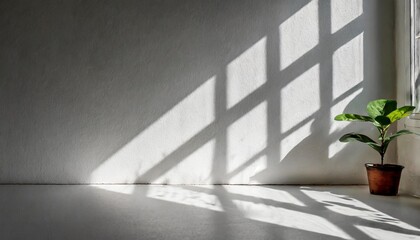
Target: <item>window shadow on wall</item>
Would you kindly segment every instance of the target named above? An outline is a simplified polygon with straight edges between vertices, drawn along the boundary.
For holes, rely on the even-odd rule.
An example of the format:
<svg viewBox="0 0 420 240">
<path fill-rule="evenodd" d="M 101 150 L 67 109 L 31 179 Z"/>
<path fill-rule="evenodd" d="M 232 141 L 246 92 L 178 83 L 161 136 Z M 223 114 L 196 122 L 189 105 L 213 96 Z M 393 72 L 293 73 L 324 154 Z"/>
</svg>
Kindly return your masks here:
<svg viewBox="0 0 420 240">
<path fill-rule="evenodd" d="M 103 2 L 99 5 L 86 2 L 49 3 L 41 1 L 41 6 L 34 3 L 17 4 L 10 2 L 2 3 L 2 28 L 9 37 L 2 40 L 2 45 L 6 82 L 1 95 L 9 104 L 5 108 L 5 127 L 17 131 L 6 131 L 9 141 L 4 145 L 4 159 L 20 159 L 1 169 L 4 182 L 46 182 L 52 179 L 64 183 L 275 183 L 326 183 L 334 179 L 334 183 L 364 182 L 364 173 L 358 168 L 370 154 L 368 149 L 354 145 L 350 150 L 335 141 L 341 133 L 352 130 L 370 130 L 363 126 L 337 125 L 332 121 L 333 116 L 343 111 L 361 112 L 367 100 L 391 94 L 392 58 L 390 31 L 376 26 L 391 21 L 378 13 L 390 11 L 376 2 L 353 1 L 348 6 L 334 1 L 283 1 L 277 2 L 253 1 L 238 3 L 234 1 L 187 1 L 182 3 L 145 1 Z"/>
<path fill-rule="evenodd" d="M 386 75 L 386 70 L 379 70 L 382 63 L 386 63 L 386 58 L 381 58 L 381 46 L 374 41 L 381 33 L 366 23 L 375 7 L 362 1 L 354 1 L 350 4 L 324 1 L 284 2 L 274 6 L 264 3 L 251 3 L 243 5 L 241 11 L 232 6 L 231 10 L 252 14 L 229 15 L 229 6 L 217 14 L 237 16 L 223 21 L 225 33 L 223 40 L 231 40 L 218 43 L 211 51 L 223 48 L 223 52 L 231 53 L 238 49 L 233 58 L 221 53 L 216 55 L 226 63 L 219 66 L 196 88 L 137 136 L 113 155 L 92 174 L 94 182 L 106 181 L 107 177 L 114 176 L 117 182 L 163 183 L 333 183 L 360 183 L 364 183 L 365 176 L 360 167 L 367 157 L 374 158 L 368 149 L 358 146 L 348 149 L 336 140 L 344 132 L 354 130 L 368 130 L 365 126 L 341 125 L 331 121 L 335 115 L 344 111 L 364 111 L 362 107 L 374 95 L 383 95 L 377 91 L 377 83 L 364 80 Z M 380 84 L 386 93 L 387 84 Z M 171 86 L 171 95 L 178 89 Z M 381 23 L 381 15 L 375 20 Z M 350 12 L 342 9 L 352 8 Z"/>
<path fill-rule="evenodd" d="M 126 152 L 122 150 L 111 158 L 110 164 L 102 168 L 105 177 L 111 175 L 123 157 L 130 155 L 128 166 L 132 176 L 121 180 L 128 182 L 181 183 L 333 183 L 347 183 L 364 182 L 364 173 L 358 168 L 365 161 L 364 157 L 371 156 L 368 149 L 354 147 L 350 151 L 336 141 L 342 132 L 353 130 L 370 130 L 365 127 L 357 128 L 351 125 L 340 125 L 332 121 L 335 114 L 350 110 L 365 110 L 361 107 L 371 97 L 364 94 L 366 87 L 370 93 L 374 87 L 364 81 L 366 77 L 372 78 L 370 58 L 364 56 L 376 48 L 370 39 L 378 33 L 365 24 L 367 18 L 364 11 L 373 11 L 363 6 L 363 1 L 353 1 L 350 14 L 343 10 L 350 6 L 322 1 L 294 3 L 286 8 L 281 4 L 275 7 L 261 4 L 263 15 L 258 15 L 253 19 L 244 16 L 253 23 L 258 22 L 265 30 L 252 37 L 253 41 L 224 65 L 203 84 L 180 102 L 163 117 L 162 123 L 153 126 L 150 134 L 145 134 L 132 143 Z M 149 141 L 154 145 L 164 142 L 165 146 L 153 152 L 145 153 Z M 207 97 L 213 106 L 198 103 L 194 98 L 195 94 L 202 99 Z M 201 109 L 189 111 L 197 102 Z M 180 127 L 179 122 L 184 122 L 192 127 Z M 247 24 L 242 24 L 244 33 L 249 29 Z M 199 116 L 203 118 L 194 120 L 190 115 Z M 138 168 L 129 164 L 139 162 Z M 101 177 L 97 169 L 93 175 Z M 202 122 L 202 126 L 197 126 L 196 122 Z M 238 44 L 226 44 L 230 47 Z M 341 158 L 350 158 L 345 162 Z"/>
</svg>

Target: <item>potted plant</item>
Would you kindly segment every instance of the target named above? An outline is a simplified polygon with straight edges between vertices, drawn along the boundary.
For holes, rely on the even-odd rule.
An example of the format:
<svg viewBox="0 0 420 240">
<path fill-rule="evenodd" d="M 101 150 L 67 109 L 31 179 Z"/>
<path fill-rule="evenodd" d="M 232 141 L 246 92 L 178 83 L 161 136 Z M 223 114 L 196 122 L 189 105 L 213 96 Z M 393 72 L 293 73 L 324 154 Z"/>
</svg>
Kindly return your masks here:
<svg viewBox="0 0 420 240">
<path fill-rule="evenodd" d="M 408 130 L 400 130 L 393 134 L 388 134 L 388 130 L 393 123 L 410 115 L 415 108 L 414 106 L 405 106 L 398 108 L 396 100 L 378 99 L 368 103 L 367 108 L 368 116 L 344 113 L 336 116 L 334 120 L 341 121 L 354 121 L 369 122 L 375 126 L 379 132 L 378 142 L 365 135 L 358 133 L 349 133 L 342 136 L 339 140 L 341 142 L 348 142 L 357 141 L 366 144 L 378 152 L 381 158 L 380 164 L 370 163 L 365 164 L 367 171 L 370 193 L 380 195 L 397 195 L 401 173 L 403 166 L 394 164 L 384 164 L 384 157 L 390 142 L 399 136 L 414 133 Z"/>
</svg>

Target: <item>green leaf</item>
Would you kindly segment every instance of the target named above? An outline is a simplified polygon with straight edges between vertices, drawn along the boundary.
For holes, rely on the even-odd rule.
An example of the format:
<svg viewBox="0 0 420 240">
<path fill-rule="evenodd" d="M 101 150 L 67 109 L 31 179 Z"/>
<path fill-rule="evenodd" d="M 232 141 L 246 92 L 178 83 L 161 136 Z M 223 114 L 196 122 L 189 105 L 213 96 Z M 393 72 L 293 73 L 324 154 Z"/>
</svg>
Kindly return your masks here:
<svg viewBox="0 0 420 240">
<path fill-rule="evenodd" d="M 397 107 L 397 103 L 395 100 L 379 99 L 377 100 L 375 100 L 368 103 L 367 107 L 367 111 L 369 116 L 374 119 L 379 116 L 386 116 L 390 113 L 394 111 Z"/>
<path fill-rule="evenodd" d="M 390 141 L 394 139 L 399 136 L 409 134 L 416 134 L 416 133 L 403 129 L 405 130 L 401 130 L 390 136 L 386 138 L 385 137 L 385 141 Z"/>
<path fill-rule="evenodd" d="M 402 107 L 397 109 L 388 114 L 387 117 L 391 120 L 391 124 L 392 123 L 396 121 L 409 116 L 415 108 L 414 106 L 404 106 Z"/>
<path fill-rule="evenodd" d="M 369 122 L 373 122 L 373 120 L 372 118 L 368 116 L 364 116 L 356 114 L 338 114 L 334 119 L 334 120 L 339 121 L 360 121 Z"/>
<path fill-rule="evenodd" d="M 385 139 L 383 143 L 383 150 L 385 153 L 390 142 L 399 136 L 404 135 L 411 134 L 415 134 L 419 135 L 416 133 L 412 132 L 408 130 L 401 130 L 392 135 L 386 138 Z"/>
<path fill-rule="evenodd" d="M 391 120 L 387 117 L 383 116 L 379 116 L 375 117 L 375 122 L 379 123 L 381 127 L 385 128 L 387 126 L 390 124 L 391 124 Z"/>
<path fill-rule="evenodd" d="M 354 133 L 349 133 L 344 135 L 338 140 L 341 142 L 347 142 L 358 141 L 364 143 L 368 145 L 378 152 L 381 153 L 381 147 L 373 140 L 367 136 L 362 134 Z"/>
</svg>

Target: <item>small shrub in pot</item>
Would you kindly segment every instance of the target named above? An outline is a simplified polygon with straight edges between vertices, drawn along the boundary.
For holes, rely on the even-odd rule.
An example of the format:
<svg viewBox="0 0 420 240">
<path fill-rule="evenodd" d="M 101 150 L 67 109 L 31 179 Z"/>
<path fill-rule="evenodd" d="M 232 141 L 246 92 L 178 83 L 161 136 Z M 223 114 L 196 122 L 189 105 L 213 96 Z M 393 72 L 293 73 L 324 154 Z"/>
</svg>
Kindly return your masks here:
<svg viewBox="0 0 420 240">
<path fill-rule="evenodd" d="M 357 141 L 366 144 L 379 153 L 381 159 L 380 164 L 370 163 L 365 164 L 367 171 L 370 191 L 372 194 L 385 195 L 397 195 L 401 173 L 401 172 L 404 167 L 396 164 L 384 164 L 384 157 L 390 143 L 399 136 L 414 133 L 406 129 L 398 131 L 392 134 L 388 132 L 393 123 L 410 115 L 415 108 L 414 106 L 405 106 L 398 108 L 396 100 L 378 99 L 368 103 L 367 108 L 367 116 L 363 115 L 344 113 L 336 116 L 334 120 L 341 121 L 354 121 L 367 122 L 373 124 L 379 132 L 378 140 L 376 141 L 363 134 L 357 133 L 348 133 L 342 136 L 339 140 L 342 142 L 350 142 Z"/>
</svg>

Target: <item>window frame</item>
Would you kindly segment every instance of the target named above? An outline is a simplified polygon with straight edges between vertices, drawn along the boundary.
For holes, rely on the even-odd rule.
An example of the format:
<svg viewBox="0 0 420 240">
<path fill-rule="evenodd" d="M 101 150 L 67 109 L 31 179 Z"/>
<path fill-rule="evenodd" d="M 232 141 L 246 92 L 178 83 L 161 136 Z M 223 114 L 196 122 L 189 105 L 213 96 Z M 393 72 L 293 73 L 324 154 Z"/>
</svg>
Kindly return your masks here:
<svg viewBox="0 0 420 240">
<path fill-rule="evenodd" d="M 410 86 L 409 92 L 410 100 L 410 104 L 416 107 L 413 113 L 409 118 L 415 120 L 420 120 L 420 105 L 418 102 L 416 91 L 416 64 L 420 70 L 420 63 L 417 63 L 415 54 L 416 46 L 416 38 L 420 38 L 420 35 L 416 37 L 416 25 L 420 23 L 417 23 L 416 18 L 416 14 L 418 14 L 416 8 L 416 4 L 420 4 L 419 0 L 409 0 L 409 6 L 410 18 L 409 25 L 410 53 L 410 82 L 409 86 Z M 420 48 L 420 46 L 417 47 Z"/>
</svg>

